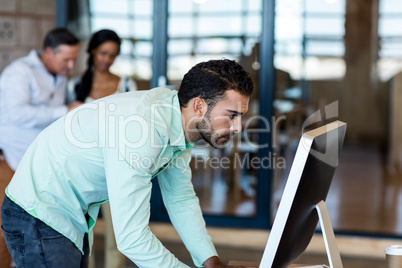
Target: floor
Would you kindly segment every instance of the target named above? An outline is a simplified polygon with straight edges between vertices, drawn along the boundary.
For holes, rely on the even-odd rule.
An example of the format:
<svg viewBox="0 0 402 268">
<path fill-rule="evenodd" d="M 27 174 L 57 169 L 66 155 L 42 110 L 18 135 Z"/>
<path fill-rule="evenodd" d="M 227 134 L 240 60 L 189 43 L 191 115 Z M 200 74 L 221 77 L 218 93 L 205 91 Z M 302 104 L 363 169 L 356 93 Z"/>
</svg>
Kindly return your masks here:
<svg viewBox="0 0 402 268">
<path fill-rule="evenodd" d="M 389 168 L 376 146 L 352 146 L 350 145 L 345 147 L 327 200 L 328 209 L 332 212 L 330 215 L 334 226 L 337 230 L 367 233 L 372 233 L 382 235 L 396 235 L 402 238 L 402 174 L 397 169 Z"/>
</svg>

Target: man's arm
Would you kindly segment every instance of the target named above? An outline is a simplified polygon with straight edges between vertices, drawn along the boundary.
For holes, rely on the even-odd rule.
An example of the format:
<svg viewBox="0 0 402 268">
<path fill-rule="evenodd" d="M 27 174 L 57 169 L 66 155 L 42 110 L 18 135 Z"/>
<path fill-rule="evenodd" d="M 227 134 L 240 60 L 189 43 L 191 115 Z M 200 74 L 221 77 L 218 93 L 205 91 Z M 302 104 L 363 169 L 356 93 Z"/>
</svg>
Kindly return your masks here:
<svg viewBox="0 0 402 268">
<path fill-rule="evenodd" d="M 162 197 L 170 218 L 173 224 L 191 255 L 196 266 L 202 266 L 205 260 L 217 255 L 217 253 L 209 235 L 208 236 L 199 201 L 195 194 L 191 180 L 191 171 L 189 165 L 191 154 L 191 150 L 189 149 L 179 154 L 169 165 L 168 168 L 158 175 L 158 181 L 161 188 Z"/>
<path fill-rule="evenodd" d="M 58 106 L 50 106 L 43 104 L 33 104 L 32 100 L 36 98 L 38 93 L 34 91 L 32 86 L 34 77 L 32 73 L 29 72 L 29 67 L 23 64 L 17 63 L 3 71 L 0 81 L 1 99 L 1 105 L 7 114 L 7 118 L 10 122 L 18 124 L 26 127 L 47 126 L 63 115 L 67 113 L 68 109 L 66 105 L 61 104 Z"/>
<path fill-rule="evenodd" d="M 104 149 L 105 167 L 109 199 L 114 230 L 118 249 L 125 255 L 140 267 L 158 267 L 162 268 L 185 267 L 189 267 L 182 263 L 171 253 L 166 249 L 158 239 L 154 236 L 149 228 L 150 206 L 152 168 L 149 163 L 157 158 L 161 149 L 156 146 L 151 146 L 149 138 L 142 144 L 141 148 L 131 148 L 124 146 Z M 143 133 L 140 127 L 128 125 L 126 131 L 130 134 L 130 138 L 134 141 L 138 141 Z M 154 135 L 158 135 L 155 131 Z"/>
<path fill-rule="evenodd" d="M 207 232 L 198 199 L 195 194 L 191 179 L 191 170 L 189 166 L 189 162 L 191 158 L 191 150 L 189 149 L 180 154 L 169 164 L 168 168 L 158 175 L 158 180 L 164 202 L 169 214 L 170 219 L 190 253 L 196 266 L 203 266 L 207 268 L 216 268 L 243 267 L 241 266 L 225 266 L 219 258 L 211 239 Z"/>
</svg>

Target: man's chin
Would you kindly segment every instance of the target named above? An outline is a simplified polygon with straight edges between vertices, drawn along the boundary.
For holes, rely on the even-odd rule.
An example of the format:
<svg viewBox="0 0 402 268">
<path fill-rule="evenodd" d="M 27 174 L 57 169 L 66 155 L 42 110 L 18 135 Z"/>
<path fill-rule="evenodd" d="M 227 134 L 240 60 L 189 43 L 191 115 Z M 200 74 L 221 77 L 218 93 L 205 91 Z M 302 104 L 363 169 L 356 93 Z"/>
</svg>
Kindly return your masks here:
<svg viewBox="0 0 402 268">
<path fill-rule="evenodd" d="M 66 77 L 70 75 L 70 71 L 61 71 L 58 73 L 61 77 L 62 76 Z"/>
<path fill-rule="evenodd" d="M 206 135 L 202 132 L 200 132 L 201 134 L 202 139 L 208 143 L 211 146 L 216 149 L 220 149 L 225 147 L 229 142 L 232 136 L 233 135 L 222 135 L 218 137 L 212 137 L 208 135 Z"/>
<path fill-rule="evenodd" d="M 216 149 L 221 149 L 227 146 L 228 142 L 229 142 L 230 138 L 220 138 L 220 139 L 216 141 L 218 142 L 214 142 L 210 144 Z"/>
</svg>

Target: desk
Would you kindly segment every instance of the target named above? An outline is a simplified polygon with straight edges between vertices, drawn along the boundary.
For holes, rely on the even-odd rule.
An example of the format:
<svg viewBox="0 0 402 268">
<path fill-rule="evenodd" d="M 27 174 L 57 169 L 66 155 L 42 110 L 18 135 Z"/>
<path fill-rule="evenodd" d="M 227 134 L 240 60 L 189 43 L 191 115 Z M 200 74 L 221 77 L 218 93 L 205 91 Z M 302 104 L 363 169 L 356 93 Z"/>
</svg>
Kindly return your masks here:
<svg viewBox="0 0 402 268">
<path fill-rule="evenodd" d="M 259 263 L 253 262 L 237 261 L 231 261 L 227 264 L 232 265 L 241 265 L 247 267 L 258 267 Z M 304 267 L 309 265 L 297 264 L 293 264 L 288 267 L 289 268 L 291 268 Z"/>
</svg>

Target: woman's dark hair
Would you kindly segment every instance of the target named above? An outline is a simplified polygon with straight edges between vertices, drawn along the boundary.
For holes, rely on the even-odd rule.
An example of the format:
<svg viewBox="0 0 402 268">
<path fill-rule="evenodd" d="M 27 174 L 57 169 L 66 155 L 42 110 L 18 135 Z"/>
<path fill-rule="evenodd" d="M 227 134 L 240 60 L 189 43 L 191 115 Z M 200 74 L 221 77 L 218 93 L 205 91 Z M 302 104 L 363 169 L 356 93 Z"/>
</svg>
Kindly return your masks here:
<svg viewBox="0 0 402 268">
<path fill-rule="evenodd" d="M 189 101 L 196 97 L 202 98 L 207 104 L 209 109 L 213 108 L 216 102 L 223 99 L 227 90 L 233 90 L 245 96 L 251 96 L 253 89 L 253 84 L 249 75 L 240 64 L 232 60 L 226 59 L 220 60 L 212 60 L 200 63 L 191 68 L 188 73 L 185 74 L 178 92 L 178 96 L 181 107 L 187 107 Z"/>
<path fill-rule="evenodd" d="M 80 83 L 75 86 L 76 100 L 84 102 L 90 92 L 92 86 L 93 76 L 93 58 L 92 51 L 102 44 L 108 41 L 115 42 L 118 46 L 120 51 L 121 41 L 119 37 L 113 30 L 103 29 L 93 34 L 90 40 L 87 50 L 89 57 L 87 61 L 87 68 L 82 78 Z"/>
<path fill-rule="evenodd" d="M 58 48 L 59 45 L 66 45 L 71 46 L 78 45 L 79 41 L 70 31 L 65 28 L 55 28 L 47 33 L 44 39 L 43 44 L 43 49 L 45 49 L 49 47 L 54 50 Z"/>
</svg>

